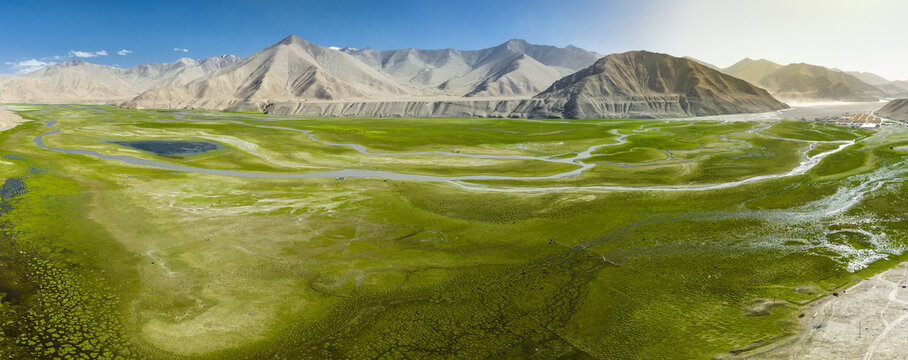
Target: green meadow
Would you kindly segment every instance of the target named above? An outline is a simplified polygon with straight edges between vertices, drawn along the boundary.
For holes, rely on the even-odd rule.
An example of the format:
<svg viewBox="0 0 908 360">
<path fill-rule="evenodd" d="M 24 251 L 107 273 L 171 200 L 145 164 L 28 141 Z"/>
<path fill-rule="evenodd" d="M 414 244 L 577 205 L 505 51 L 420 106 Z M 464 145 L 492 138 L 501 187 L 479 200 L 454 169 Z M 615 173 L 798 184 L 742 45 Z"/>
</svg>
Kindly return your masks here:
<svg viewBox="0 0 908 360">
<path fill-rule="evenodd" d="M 28 121 L 0 134 L 0 353 L 16 358 L 107 359 L 561 358 L 572 359 L 721 358 L 743 356 L 794 334 L 802 307 L 901 261 L 908 242 L 908 153 L 893 150 L 908 143 L 908 132 L 897 128 L 875 132 L 801 121 L 735 122 L 680 120 L 592 120 L 303 118 L 220 112 L 131 110 L 98 106 L 13 105 L 10 109 Z M 159 140 L 216 143 L 218 149 L 202 153 L 162 154 L 126 146 L 122 142 Z M 352 176 L 333 176 L 340 170 L 355 170 Z"/>
</svg>

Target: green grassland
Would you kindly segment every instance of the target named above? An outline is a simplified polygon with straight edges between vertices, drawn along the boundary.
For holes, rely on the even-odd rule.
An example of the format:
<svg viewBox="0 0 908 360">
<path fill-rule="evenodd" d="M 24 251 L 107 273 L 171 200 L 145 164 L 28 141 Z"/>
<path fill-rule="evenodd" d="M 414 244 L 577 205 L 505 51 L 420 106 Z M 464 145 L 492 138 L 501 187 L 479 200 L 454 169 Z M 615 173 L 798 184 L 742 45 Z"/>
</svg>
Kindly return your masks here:
<svg viewBox="0 0 908 360">
<path fill-rule="evenodd" d="M 872 132 L 797 121 L 770 123 L 669 120 L 371 119 L 280 118 L 255 114 L 133 110 L 88 106 L 34 106 L 15 108 L 28 122 L 0 134 L 0 275 L 0 353 L 22 358 L 261 359 L 391 358 L 732 358 L 785 338 L 796 330 L 800 307 L 899 262 L 908 243 L 906 154 L 889 148 L 908 141 L 905 131 Z M 578 176 L 546 179 L 471 180 L 464 183 L 367 178 L 249 178 L 170 170 L 42 149 L 32 141 L 51 129 L 40 120 L 53 118 L 61 132 L 43 138 L 46 145 L 214 169 L 300 174 L 339 169 L 365 169 L 440 176 L 549 176 L 591 165 Z M 791 171 L 806 157 L 839 148 L 828 141 L 858 141 L 803 173 L 707 191 L 647 191 L 645 186 L 714 184 Z M 220 151 L 182 157 L 167 157 L 119 146 L 110 141 L 151 139 L 212 141 L 224 146 Z M 449 153 L 567 158 L 604 143 L 584 161 L 569 163 L 520 158 L 472 158 Z M 372 152 L 447 152 L 395 156 L 371 155 L 321 141 L 361 145 Z M 630 191 L 582 189 L 593 184 L 645 187 Z M 550 186 L 577 186 L 567 191 L 498 192 Z"/>
</svg>

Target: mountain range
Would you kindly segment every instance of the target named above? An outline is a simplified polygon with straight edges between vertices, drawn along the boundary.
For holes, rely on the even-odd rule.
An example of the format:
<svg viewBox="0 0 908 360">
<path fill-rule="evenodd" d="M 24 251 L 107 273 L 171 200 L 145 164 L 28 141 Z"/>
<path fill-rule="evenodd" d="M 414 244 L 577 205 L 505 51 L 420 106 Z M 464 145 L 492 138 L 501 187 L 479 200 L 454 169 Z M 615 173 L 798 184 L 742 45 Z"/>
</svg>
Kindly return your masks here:
<svg viewBox="0 0 908 360">
<path fill-rule="evenodd" d="M 358 100 L 392 100 L 442 95 L 452 97 L 529 97 L 541 91 L 563 76 L 588 66 L 598 59 L 597 54 L 571 46 L 563 48 L 530 44 L 522 40 L 512 40 L 492 48 L 470 51 L 449 49 L 439 50 L 425 50 L 413 49 L 378 51 L 371 49 L 336 49 L 315 45 L 296 36 L 290 36 L 244 59 L 234 66 L 216 72 L 189 84 L 156 88 L 140 95 L 126 105 L 137 107 L 152 107 L 255 108 L 270 102 Z"/>
<path fill-rule="evenodd" d="M 562 48 L 543 45 L 534 45 L 520 39 L 513 39 L 495 47 L 479 50 L 458 50 L 454 49 L 432 50 L 411 49 L 378 51 L 369 48 L 360 50 L 347 48 L 341 50 L 362 61 L 371 67 L 388 75 L 398 83 L 411 86 L 422 94 L 446 95 L 474 97 L 485 96 L 524 96 L 538 93 L 560 78 L 591 65 L 602 56 L 573 46 Z"/>
<path fill-rule="evenodd" d="M 750 82 L 767 90 L 776 97 L 784 101 L 795 102 L 828 101 L 876 101 L 882 98 L 908 95 L 908 87 L 903 87 L 878 75 L 870 73 L 849 72 L 803 63 L 783 65 L 764 59 L 757 60 L 746 58 L 731 66 L 720 71 Z"/>
<path fill-rule="evenodd" d="M 0 79 L 0 102 L 69 103 L 90 103 L 117 104 L 130 99 L 147 90 L 158 87 L 172 85 L 184 85 L 216 70 L 236 63 L 240 58 L 233 54 L 203 59 L 195 59 L 183 58 L 171 63 L 155 63 L 140 65 L 126 69 L 110 66 L 93 64 L 77 59 L 49 66 L 22 76 L 17 76 Z"/>
<path fill-rule="evenodd" d="M 745 59 L 723 70 L 698 60 L 645 51 L 635 51 L 605 56 L 572 46 L 560 47 L 532 44 L 520 39 L 511 39 L 497 46 L 478 50 L 430 50 L 414 49 L 386 50 L 322 47 L 292 35 L 245 58 L 229 55 L 197 60 L 184 58 L 172 63 L 139 65 L 126 69 L 71 60 L 21 76 L 0 76 L 0 102 L 106 103 L 131 108 L 183 108 L 252 111 L 320 116 L 449 116 L 589 118 L 624 117 L 673 117 L 773 111 L 788 107 L 777 99 L 795 102 L 818 101 L 867 101 L 908 92 L 908 82 L 892 82 L 871 73 L 850 73 L 809 64 L 780 65 L 764 59 Z"/>
<path fill-rule="evenodd" d="M 763 112 L 787 108 L 788 106 L 770 96 L 768 92 L 745 81 L 722 73 L 691 59 L 644 51 L 633 51 L 620 54 L 612 54 L 601 59 L 592 66 L 559 80 L 536 97 L 541 99 L 558 100 L 558 107 L 563 107 L 564 117 L 575 118 L 597 117 L 602 114 L 635 117 L 692 116 L 737 113 Z"/>
<path fill-rule="evenodd" d="M 640 51 L 600 58 L 598 54 L 571 46 L 563 48 L 532 44 L 515 38 L 495 47 L 479 50 L 428 50 L 412 49 L 379 51 L 372 49 L 338 49 L 318 46 L 295 36 L 290 36 L 232 65 L 182 86 L 168 86 L 152 89 L 127 102 L 122 106 L 140 108 L 199 108 L 237 110 L 262 110 L 274 113 L 323 116 L 465 116 L 586 118 L 591 117 L 655 117 L 705 115 L 778 110 L 787 107 L 763 90 L 690 60 L 667 55 Z"/>
<path fill-rule="evenodd" d="M 889 97 L 904 97 L 908 96 L 908 81 L 904 80 L 898 81 L 891 81 L 879 75 L 867 72 L 848 72 L 848 74 L 852 75 L 876 87 L 884 92 Z"/>
</svg>

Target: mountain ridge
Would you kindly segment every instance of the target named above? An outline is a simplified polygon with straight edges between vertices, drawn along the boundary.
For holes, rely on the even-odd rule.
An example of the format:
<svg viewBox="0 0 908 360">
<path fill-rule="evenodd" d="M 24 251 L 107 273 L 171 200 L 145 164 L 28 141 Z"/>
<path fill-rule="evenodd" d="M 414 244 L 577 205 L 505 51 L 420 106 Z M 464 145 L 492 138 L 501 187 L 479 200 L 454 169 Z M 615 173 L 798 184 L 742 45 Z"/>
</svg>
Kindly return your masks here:
<svg viewBox="0 0 908 360">
<path fill-rule="evenodd" d="M 230 66 L 218 70 L 182 86 L 169 86 L 152 89 L 127 102 L 131 106 L 140 106 L 181 108 L 189 106 L 227 108 L 239 103 L 251 104 L 299 99 L 330 100 L 345 98 L 366 98 L 391 94 L 396 96 L 411 94 L 412 90 L 394 83 L 391 79 L 345 53 L 310 43 L 294 35 L 289 36 L 253 54 Z"/>
<path fill-rule="evenodd" d="M 783 66 L 760 81 L 760 85 L 779 97 L 784 99 L 806 101 L 825 101 L 829 100 L 842 101 L 876 101 L 886 96 L 884 92 L 872 85 L 844 72 L 830 69 L 821 66 L 802 63 L 797 63 Z"/>
<path fill-rule="evenodd" d="M 882 117 L 891 119 L 893 120 L 908 121 L 908 98 L 899 98 L 901 99 L 896 99 L 889 102 L 880 109 L 875 112 L 878 115 Z"/>
<path fill-rule="evenodd" d="M 886 91 L 864 81 L 857 76 L 840 70 L 804 63 L 794 63 L 786 65 L 781 65 L 765 59 L 755 59 L 746 58 L 720 71 L 726 74 L 740 78 L 769 91 L 773 96 L 786 101 L 800 102 L 823 101 L 874 101 L 887 96 L 891 91 Z"/>
<path fill-rule="evenodd" d="M 489 48 L 474 50 L 441 49 L 429 50 L 411 48 L 395 50 L 375 50 L 371 48 L 346 50 L 341 49 L 373 67 L 387 74 L 400 83 L 416 87 L 421 93 L 454 96 L 514 96 L 531 95 L 537 93 L 562 76 L 590 65 L 599 58 L 598 54 L 569 45 L 563 48 L 547 45 L 534 45 L 522 39 L 511 39 L 503 43 Z M 526 66 L 540 71 L 531 73 L 526 71 Z M 540 64 L 530 65 L 525 64 L 534 61 Z M 518 79 L 522 84 L 513 84 Z"/>
<path fill-rule="evenodd" d="M 459 50 L 455 49 L 423 50 L 413 48 L 398 50 L 384 50 L 323 47 L 306 41 L 293 34 L 229 67 L 218 70 L 183 86 L 170 86 L 151 89 L 124 103 L 126 107 L 211 108 L 226 109 L 231 108 L 260 109 L 273 102 L 341 100 L 355 101 L 377 99 L 399 100 L 403 97 L 416 98 L 427 96 L 466 97 L 470 98 L 529 97 L 543 90 L 556 80 L 597 59 L 599 55 L 573 46 L 562 48 L 545 45 L 535 45 L 519 39 L 512 39 L 494 47 L 477 50 Z"/>
<path fill-rule="evenodd" d="M 774 98 L 767 92 L 743 80 L 719 72 L 688 58 L 679 58 L 664 54 L 645 51 L 632 51 L 624 53 L 608 55 L 589 67 L 555 82 L 552 86 L 535 97 L 539 99 L 554 100 L 561 104 L 565 118 L 585 118 L 601 114 L 641 117 L 696 116 L 751 112 L 763 112 L 783 109 L 788 107 Z"/>
<path fill-rule="evenodd" d="M 170 63 L 155 63 L 138 65 L 128 68 L 122 68 L 91 63 L 80 59 L 74 59 L 45 67 L 23 75 L 7 77 L 0 82 L 0 101 L 11 102 L 59 102 L 117 104 L 130 99 L 151 88 L 169 85 L 182 85 L 217 69 L 238 61 L 239 57 L 231 54 L 201 59 L 183 58 Z"/>
</svg>

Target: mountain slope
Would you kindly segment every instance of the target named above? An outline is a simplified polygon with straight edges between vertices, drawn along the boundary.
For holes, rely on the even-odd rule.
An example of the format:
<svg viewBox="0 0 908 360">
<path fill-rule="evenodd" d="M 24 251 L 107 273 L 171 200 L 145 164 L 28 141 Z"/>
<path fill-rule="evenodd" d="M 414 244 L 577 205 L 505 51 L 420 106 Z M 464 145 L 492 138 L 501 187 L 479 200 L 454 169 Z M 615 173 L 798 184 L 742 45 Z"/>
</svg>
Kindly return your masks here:
<svg viewBox="0 0 908 360">
<path fill-rule="evenodd" d="M 145 90 L 157 87 L 175 85 L 185 85 L 192 81 L 217 70 L 231 65 L 240 61 L 240 57 L 233 55 L 223 55 L 223 56 L 200 59 L 182 58 L 172 63 L 154 63 L 135 66 L 126 70 L 123 75 L 128 78 L 132 78 L 137 83 Z"/>
<path fill-rule="evenodd" d="M 464 96 L 470 97 L 489 96 L 511 96 L 538 93 L 565 75 L 559 69 L 544 65 L 535 59 L 522 53 L 498 71 L 485 76 L 481 82 L 471 86 L 471 90 Z"/>
<path fill-rule="evenodd" d="M 892 100 L 880 109 L 875 112 L 879 116 L 890 119 L 904 121 L 908 121 L 908 99 L 904 98 L 900 99 Z"/>
<path fill-rule="evenodd" d="M 72 60 L 43 68 L 23 76 L 14 77 L 6 81 L 0 91 L 0 100 L 10 102 L 61 102 L 68 103 L 91 102 L 104 103 L 124 99 L 138 92 L 134 85 L 119 77 L 119 68 L 109 66 L 92 64 L 81 60 Z"/>
<path fill-rule="evenodd" d="M 887 84 L 877 85 L 874 86 L 884 93 L 886 97 L 898 98 L 908 96 L 908 89 L 906 89 L 895 82 L 891 82 Z"/>
<path fill-rule="evenodd" d="M 889 84 L 891 81 L 879 75 L 872 73 L 868 72 L 848 71 L 847 74 L 854 76 L 859 79 L 867 83 L 875 86 Z"/>
<path fill-rule="evenodd" d="M 783 66 L 765 59 L 754 60 L 749 58 L 746 58 L 721 71 L 724 73 L 758 85 L 762 79 L 781 68 Z"/>
<path fill-rule="evenodd" d="M 183 86 L 167 86 L 147 91 L 129 102 L 126 106 L 180 108 L 185 107 L 227 108 L 240 103 L 254 108 L 271 101 L 308 100 L 330 100 L 360 98 L 379 98 L 412 94 L 414 89 L 402 86 L 348 54 L 309 43 L 296 36 L 289 36 L 281 41 L 252 55 L 229 67 L 217 71 Z"/>
<path fill-rule="evenodd" d="M 871 73 L 862 73 L 850 74 L 842 71 L 809 64 L 791 64 L 783 66 L 764 59 L 755 60 L 746 58 L 731 66 L 721 71 L 727 74 L 742 79 L 768 90 L 774 97 L 787 101 L 873 101 L 891 94 L 897 94 L 901 92 L 897 87 L 885 85 L 883 89 L 861 80 L 859 76 L 875 82 L 887 82 L 889 81 Z"/>
<path fill-rule="evenodd" d="M 893 97 L 901 97 L 908 96 L 908 87 L 906 87 L 906 82 L 902 81 L 891 81 L 879 75 L 873 73 L 852 71 L 847 73 L 858 78 L 859 79 L 880 89 L 886 96 Z"/>
<path fill-rule="evenodd" d="M 561 77 L 590 65 L 598 59 L 600 55 L 572 46 L 561 48 L 543 45 L 534 45 L 520 39 L 513 39 L 495 47 L 479 50 L 457 50 L 453 49 L 433 50 L 410 49 L 378 51 L 371 49 L 342 49 L 370 66 L 387 74 L 399 83 L 416 87 L 421 93 L 460 96 L 522 96 L 536 94 Z"/>
<path fill-rule="evenodd" d="M 886 95 L 881 90 L 855 77 L 844 72 L 810 64 L 799 63 L 784 66 L 760 80 L 758 84 L 768 90 L 775 96 L 781 99 L 800 101 L 875 101 Z"/>
<path fill-rule="evenodd" d="M 720 70 L 722 69 L 717 66 L 712 64 L 698 59 L 693 57 L 687 56 L 682 57 L 696 62 L 709 68 L 716 70 Z"/>
<path fill-rule="evenodd" d="M 905 90 L 908 91 L 908 80 L 895 80 L 897 81 L 892 81 L 890 84 L 897 87 Z"/>
<path fill-rule="evenodd" d="M 536 98 L 548 100 L 553 109 L 561 108 L 564 117 L 575 118 L 608 117 L 653 117 L 694 116 L 752 112 L 764 112 L 788 108 L 763 90 L 745 81 L 716 71 L 689 59 L 679 58 L 668 55 L 643 51 L 633 51 L 625 53 L 609 55 L 587 68 L 557 81 L 545 91 L 539 94 Z"/>
<path fill-rule="evenodd" d="M 155 87 L 173 84 L 185 84 L 195 79 L 220 68 L 234 63 L 240 59 L 232 54 L 223 56 L 197 60 L 185 58 L 172 63 L 161 64 L 155 63 L 125 69 L 109 66 L 93 64 L 80 60 L 72 60 L 46 67 L 22 76 L 13 76 L 0 81 L 0 101 L 10 102 L 111 103 L 118 103 L 132 98 L 144 91 Z"/>
</svg>

